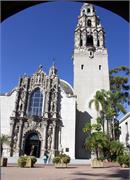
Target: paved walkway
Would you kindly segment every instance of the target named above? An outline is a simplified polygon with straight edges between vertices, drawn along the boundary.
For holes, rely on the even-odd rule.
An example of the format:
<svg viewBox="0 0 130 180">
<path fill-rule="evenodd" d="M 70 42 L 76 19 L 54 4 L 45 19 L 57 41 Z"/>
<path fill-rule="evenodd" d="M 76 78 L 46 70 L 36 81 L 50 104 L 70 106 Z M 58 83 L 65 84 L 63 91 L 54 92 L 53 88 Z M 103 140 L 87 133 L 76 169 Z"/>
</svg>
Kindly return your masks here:
<svg viewBox="0 0 130 180">
<path fill-rule="evenodd" d="M 54 166 L 50 165 L 45 165 L 47 166 L 41 165 L 36 165 L 36 167 L 32 168 L 22 168 L 12 165 L 8 165 L 8 167 L 2 167 L 1 170 L 1 180 L 93 180 L 129 180 L 129 173 L 130 169 L 128 168 L 120 168 L 119 166 L 115 165 L 109 165 L 109 164 L 104 168 L 92 168 L 88 165 L 69 165 L 68 168 L 55 168 Z"/>
</svg>

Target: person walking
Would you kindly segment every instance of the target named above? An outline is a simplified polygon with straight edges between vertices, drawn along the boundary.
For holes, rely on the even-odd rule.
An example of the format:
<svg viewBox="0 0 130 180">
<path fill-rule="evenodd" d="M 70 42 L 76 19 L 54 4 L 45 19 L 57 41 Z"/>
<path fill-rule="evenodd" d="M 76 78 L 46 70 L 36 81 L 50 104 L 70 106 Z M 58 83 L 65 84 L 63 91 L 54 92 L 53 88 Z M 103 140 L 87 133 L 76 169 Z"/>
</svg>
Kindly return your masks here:
<svg viewBox="0 0 130 180">
<path fill-rule="evenodd" d="M 45 166 L 47 164 L 48 156 L 47 152 L 45 152 L 43 158 Z"/>
</svg>

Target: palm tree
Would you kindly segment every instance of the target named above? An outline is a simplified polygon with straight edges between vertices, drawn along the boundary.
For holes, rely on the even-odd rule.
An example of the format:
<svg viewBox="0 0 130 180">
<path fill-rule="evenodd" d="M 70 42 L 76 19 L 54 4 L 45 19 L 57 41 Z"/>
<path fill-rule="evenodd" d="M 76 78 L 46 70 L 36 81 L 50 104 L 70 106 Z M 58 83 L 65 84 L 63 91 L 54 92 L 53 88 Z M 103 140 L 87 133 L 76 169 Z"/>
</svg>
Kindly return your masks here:
<svg viewBox="0 0 130 180">
<path fill-rule="evenodd" d="M 86 138 L 85 145 L 87 150 L 87 148 L 90 149 L 92 151 L 94 151 L 96 155 L 97 160 L 98 159 L 100 155 L 103 155 L 103 149 L 107 146 L 108 142 L 108 139 L 106 135 L 102 132 L 98 131 L 99 132 L 93 132 L 91 136 L 87 139 Z"/>
<path fill-rule="evenodd" d="M 100 117 L 100 121 L 103 129 L 103 133 L 105 131 L 104 127 L 105 117 L 106 108 L 107 98 L 107 91 L 106 91 L 102 89 L 100 92 L 99 89 L 96 93 L 96 94 L 93 99 L 89 102 L 89 107 L 90 109 L 92 105 L 94 102 L 95 108 L 97 112 L 98 120 Z"/>
<path fill-rule="evenodd" d="M 89 102 L 89 107 L 90 109 L 93 103 L 94 103 L 96 111 L 97 111 L 98 119 L 100 119 L 101 124 L 103 128 L 103 132 L 105 131 L 104 124 L 106 120 L 107 122 L 107 133 L 112 139 L 116 139 L 115 134 L 115 130 L 114 132 L 115 126 L 115 122 L 116 118 L 119 114 L 119 112 L 126 113 L 126 111 L 123 105 L 119 100 L 121 95 L 119 92 L 114 92 L 114 93 L 110 91 L 102 90 L 96 92 L 96 94 L 93 99 Z M 117 127 L 116 128 L 117 130 Z"/>
<path fill-rule="evenodd" d="M 2 157 L 3 151 L 3 146 L 4 144 L 9 145 L 10 142 L 9 137 L 8 135 L 4 135 L 2 134 L 0 138 L 0 144 L 1 152 L 0 150 L 1 154 Z"/>
<path fill-rule="evenodd" d="M 116 140 L 114 140 L 110 142 L 110 148 L 111 160 L 116 160 L 116 158 L 120 155 L 122 155 L 125 149 L 124 145 L 118 141 Z"/>
</svg>

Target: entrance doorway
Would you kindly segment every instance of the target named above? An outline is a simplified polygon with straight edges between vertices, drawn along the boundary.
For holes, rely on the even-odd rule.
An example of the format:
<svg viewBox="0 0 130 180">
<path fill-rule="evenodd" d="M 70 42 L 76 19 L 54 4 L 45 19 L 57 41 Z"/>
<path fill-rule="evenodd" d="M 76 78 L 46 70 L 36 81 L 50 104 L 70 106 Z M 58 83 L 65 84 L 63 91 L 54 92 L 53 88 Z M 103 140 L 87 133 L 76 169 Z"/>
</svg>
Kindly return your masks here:
<svg viewBox="0 0 130 180">
<path fill-rule="evenodd" d="M 40 157 L 41 140 L 40 142 L 39 137 L 37 133 L 35 132 L 30 133 L 27 137 L 26 136 L 25 143 L 24 154 L 37 157 L 37 158 Z"/>
</svg>

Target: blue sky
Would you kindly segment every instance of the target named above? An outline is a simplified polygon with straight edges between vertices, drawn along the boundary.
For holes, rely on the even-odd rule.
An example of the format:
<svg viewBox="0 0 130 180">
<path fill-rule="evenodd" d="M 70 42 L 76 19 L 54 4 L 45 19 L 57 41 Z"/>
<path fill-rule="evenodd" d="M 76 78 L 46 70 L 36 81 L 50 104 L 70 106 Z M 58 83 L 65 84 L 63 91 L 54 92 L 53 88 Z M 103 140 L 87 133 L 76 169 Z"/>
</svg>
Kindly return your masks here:
<svg viewBox="0 0 130 180">
<path fill-rule="evenodd" d="M 65 80 L 73 86 L 73 64 L 71 58 L 73 53 L 74 37 L 74 30 L 76 26 L 77 22 L 77 18 L 79 14 L 82 3 L 72 2 L 52 2 L 50 3 L 45 3 L 34 6 L 18 13 L 5 20 L 1 25 L 1 53 L 2 75 L 2 85 L 1 92 L 8 92 L 17 85 L 19 77 L 25 73 L 31 75 L 37 70 L 39 65 L 42 64 L 43 66 L 43 70 L 47 73 L 54 60 L 58 70 L 59 77 Z M 106 47 L 108 48 L 109 62 L 109 67 L 110 69 L 117 66 L 124 65 L 128 65 L 129 53 L 128 43 L 129 27 L 128 23 L 124 19 L 113 13 L 105 9 L 96 6 L 96 10 L 97 14 L 100 18 L 102 24 L 106 33 Z"/>
</svg>

